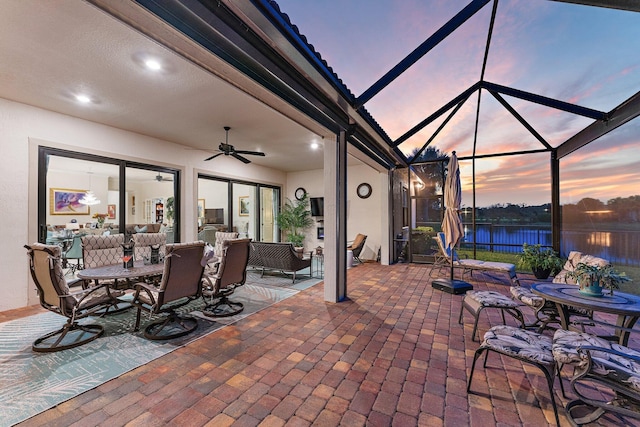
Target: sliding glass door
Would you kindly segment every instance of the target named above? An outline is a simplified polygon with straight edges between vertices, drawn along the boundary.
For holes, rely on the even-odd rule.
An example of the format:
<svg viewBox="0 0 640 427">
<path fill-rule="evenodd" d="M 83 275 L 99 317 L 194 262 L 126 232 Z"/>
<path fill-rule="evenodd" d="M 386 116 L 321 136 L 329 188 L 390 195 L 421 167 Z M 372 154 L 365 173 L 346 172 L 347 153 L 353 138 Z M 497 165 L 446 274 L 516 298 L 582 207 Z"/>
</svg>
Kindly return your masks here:
<svg viewBox="0 0 640 427">
<path fill-rule="evenodd" d="M 198 221 L 199 239 L 209 241 L 212 228 L 218 231 L 233 231 L 238 232 L 240 237 L 247 237 L 257 241 L 279 241 L 279 235 L 275 220 L 280 202 L 280 188 L 253 183 L 230 180 L 219 177 L 200 175 L 198 181 Z"/>
<path fill-rule="evenodd" d="M 116 159 L 44 147 L 39 147 L 38 196 L 38 241 L 53 243 L 57 239 L 79 234 L 112 234 L 125 233 L 130 234 L 147 226 L 147 230 L 167 232 L 168 241 L 179 241 L 179 216 L 178 171 L 152 165 L 134 163 Z"/>
</svg>

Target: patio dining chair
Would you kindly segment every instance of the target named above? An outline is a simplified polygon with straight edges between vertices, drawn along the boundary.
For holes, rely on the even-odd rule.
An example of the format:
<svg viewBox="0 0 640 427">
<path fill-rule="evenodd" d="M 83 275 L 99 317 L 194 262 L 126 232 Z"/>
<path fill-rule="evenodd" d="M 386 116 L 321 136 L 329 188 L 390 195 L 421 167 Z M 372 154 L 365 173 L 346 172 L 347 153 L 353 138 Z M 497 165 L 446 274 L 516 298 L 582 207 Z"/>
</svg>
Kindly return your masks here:
<svg viewBox="0 0 640 427">
<path fill-rule="evenodd" d="M 137 309 L 136 319 L 134 330 L 139 330 L 142 311 L 148 312 L 150 316 L 156 314 L 166 313 L 167 315 L 147 325 L 144 331 L 144 337 L 153 340 L 165 340 L 184 336 L 194 331 L 198 325 L 197 320 L 190 316 L 177 314 L 176 309 L 181 307 L 200 297 L 202 288 L 201 282 L 203 277 L 204 268 L 201 263 L 204 251 L 204 242 L 198 242 L 167 244 L 166 248 L 163 273 L 159 285 L 142 282 L 133 285 L 134 293 L 132 303 Z"/>
<path fill-rule="evenodd" d="M 229 297 L 238 287 L 244 285 L 246 280 L 246 269 L 249 256 L 249 245 L 252 239 L 229 239 L 224 241 L 222 248 L 222 255 L 219 259 L 219 266 L 217 271 L 213 274 L 205 276 L 205 283 L 209 285 L 203 288 L 203 297 L 208 304 L 203 311 L 203 314 L 210 317 L 228 317 L 239 313 L 243 311 L 244 307 L 243 303 L 231 301 Z"/>
<path fill-rule="evenodd" d="M 115 299 L 120 293 L 112 291 L 107 287 L 100 285 L 84 289 L 80 288 L 70 289 L 74 282 L 67 282 L 62 268 L 60 246 L 35 243 L 31 245 L 25 245 L 29 259 L 29 269 L 37 290 L 41 306 L 48 310 L 67 318 L 67 322 L 59 329 L 49 333 L 35 340 L 32 346 L 34 352 L 53 352 L 73 348 L 87 343 L 94 340 L 103 334 L 103 327 L 98 324 L 79 323 L 78 321 L 92 315 L 106 312 L 113 304 Z"/>
</svg>

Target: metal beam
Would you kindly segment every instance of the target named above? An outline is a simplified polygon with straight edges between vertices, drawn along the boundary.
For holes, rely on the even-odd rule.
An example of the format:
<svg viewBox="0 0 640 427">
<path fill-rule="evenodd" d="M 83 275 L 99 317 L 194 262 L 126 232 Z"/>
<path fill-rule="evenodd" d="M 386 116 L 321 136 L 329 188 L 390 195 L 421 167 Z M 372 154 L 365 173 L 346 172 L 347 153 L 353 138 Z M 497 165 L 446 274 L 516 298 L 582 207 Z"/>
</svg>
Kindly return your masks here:
<svg viewBox="0 0 640 427">
<path fill-rule="evenodd" d="M 557 149 L 558 155 L 558 159 L 562 158 L 619 127 L 639 116 L 640 116 L 640 91 L 625 101 L 608 113 L 609 120 L 605 121 L 598 121 L 593 123 L 560 145 Z"/>
<path fill-rule="evenodd" d="M 359 108 L 372 98 L 399 76 L 427 53 L 436 46 L 448 36 L 487 4 L 491 0 L 473 0 L 464 8 L 407 56 L 396 65 L 355 100 L 355 107 Z"/>
<path fill-rule="evenodd" d="M 607 114 L 602 112 L 562 101 L 512 88 L 488 82 L 482 82 L 481 86 L 490 91 L 494 91 L 503 94 L 550 107 L 556 109 L 598 120 L 607 120 Z"/>
<path fill-rule="evenodd" d="M 476 83 L 449 102 L 425 119 L 394 141 L 393 146 L 397 147 L 430 123 L 437 118 L 456 105 L 465 100 L 480 87 L 480 83 Z"/>
<path fill-rule="evenodd" d="M 640 2 L 637 0 L 551 0 L 557 2 L 577 4 L 581 5 L 623 10 L 630 11 L 640 12 Z"/>
<path fill-rule="evenodd" d="M 549 143 L 528 123 L 508 102 L 501 96 L 496 92 L 492 91 L 489 91 L 516 119 L 537 139 L 548 149 L 552 149 Z"/>
</svg>

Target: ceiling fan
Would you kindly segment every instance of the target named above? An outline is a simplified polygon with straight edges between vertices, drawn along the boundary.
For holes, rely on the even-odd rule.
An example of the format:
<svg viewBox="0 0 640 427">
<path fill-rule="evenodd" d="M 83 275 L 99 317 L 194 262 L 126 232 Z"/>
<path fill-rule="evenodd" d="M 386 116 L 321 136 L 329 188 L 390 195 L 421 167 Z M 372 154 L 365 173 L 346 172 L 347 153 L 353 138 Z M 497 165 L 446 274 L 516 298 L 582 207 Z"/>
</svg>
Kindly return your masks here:
<svg viewBox="0 0 640 427">
<path fill-rule="evenodd" d="M 161 182 L 173 182 L 173 179 L 169 177 L 163 177 L 159 172 L 158 174 L 155 178 L 156 181 Z"/>
<path fill-rule="evenodd" d="M 220 143 L 218 149 L 220 152 L 209 157 L 204 160 L 207 161 L 211 160 L 221 155 L 231 156 L 241 161 L 246 164 L 251 163 L 251 161 L 241 155 L 248 155 L 265 156 L 265 153 L 256 151 L 236 150 L 233 145 L 228 144 L 228 135 L 230 127 L 226 126 L 224 127 L 226 134 L 226 139 L 225 143 Z"/>
</svg>

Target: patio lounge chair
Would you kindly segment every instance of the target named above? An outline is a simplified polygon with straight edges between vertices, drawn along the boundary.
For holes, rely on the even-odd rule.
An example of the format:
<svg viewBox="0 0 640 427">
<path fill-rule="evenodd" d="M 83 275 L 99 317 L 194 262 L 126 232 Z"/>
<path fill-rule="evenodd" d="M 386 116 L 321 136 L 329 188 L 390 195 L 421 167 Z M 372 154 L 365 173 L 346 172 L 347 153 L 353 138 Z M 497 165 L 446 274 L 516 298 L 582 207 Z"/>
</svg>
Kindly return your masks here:
<svg viewBox="0 0 640 427">
<path fill-rule="evenodd" d="M 439 271 L 446 267 L 450 269 L 452 261 L 454 269 L 462 269 L 462 276 L 467 273 L 472 274 L 473 271 L 494 272 L 507 274 L 514 285 L 519 285 L 519 281 L 517 277 L 514 264 L 498 262 L 484 261 L 472 259 L 461 259 L 454 253 L 454 258 L 451 262 L 451 252 L 446 246 L 444 232 L 439 232 L 434 238 L 438 244 L 439 252 L 436 257 L 430 276 L 437 269 Z"/>
</svg>

